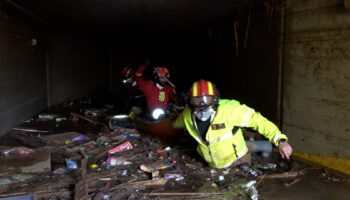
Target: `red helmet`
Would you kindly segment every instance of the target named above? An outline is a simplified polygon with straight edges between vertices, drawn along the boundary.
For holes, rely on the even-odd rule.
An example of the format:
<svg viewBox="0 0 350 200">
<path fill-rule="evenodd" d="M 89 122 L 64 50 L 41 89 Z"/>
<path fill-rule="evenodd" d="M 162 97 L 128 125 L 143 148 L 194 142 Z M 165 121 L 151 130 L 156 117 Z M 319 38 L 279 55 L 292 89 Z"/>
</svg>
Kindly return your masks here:
<svg viewBox="0 0 350 200">
<path fill-rule="evenodd" d="M 190 106 L 196 108 L 200 108 L 212 106 L 216 106 L 219 96 L 219 94 L 214 84 L 209 81 L 208 81 L 201 79 L 193 84 L 189 92 L 190 102 Z"/>
<path fill-rule="evenodd" d="M 128 65 L 124 67 L 123 67 L 122 71 L 122 75 L 128 78 L 133 76 L 134 74 L 134 72 L 132 68 Z"/>
<path fill-rule="evenodd" d="M 170 78 L 170 74 L 169 70 L 165 67 L 161 66 L 162 67 L 157 67 L 154 69 L 154 73 L 158 75 L 159 76 L 163 76 L 169 78 Z"/>
</svg>

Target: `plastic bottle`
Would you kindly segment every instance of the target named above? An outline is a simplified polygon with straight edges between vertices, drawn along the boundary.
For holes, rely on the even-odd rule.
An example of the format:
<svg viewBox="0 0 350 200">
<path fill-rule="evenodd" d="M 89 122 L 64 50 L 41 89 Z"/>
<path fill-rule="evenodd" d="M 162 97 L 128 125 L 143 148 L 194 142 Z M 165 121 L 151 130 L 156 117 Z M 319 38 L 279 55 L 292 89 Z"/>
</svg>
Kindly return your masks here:
<svg viewBox="0 0 350 200">
<path fill-rule="evenodd" d="M 158 162 L 154 163 L 146 164 L 141 165 L 140 168 L 141 170 L 147 172 L 151 172 L 157 170 L 166 169 L 171 167 L 175 165 L 176 163 L 176 161 L 172 161 L 170 162 Z"/>
</svg>

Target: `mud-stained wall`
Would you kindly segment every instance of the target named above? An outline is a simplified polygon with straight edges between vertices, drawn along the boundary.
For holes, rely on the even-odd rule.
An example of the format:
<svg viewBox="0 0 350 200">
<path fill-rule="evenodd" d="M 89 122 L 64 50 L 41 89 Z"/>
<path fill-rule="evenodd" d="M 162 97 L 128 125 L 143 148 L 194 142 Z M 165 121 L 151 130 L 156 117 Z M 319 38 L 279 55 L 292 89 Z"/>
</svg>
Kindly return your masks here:
<svg viewBox="0 0 350 200">
<path fill-rule="evenodd" d="M 46 91 L 46 70 L 45 57 L 46 59 L 45 43 L 43 39 L 44 32 L 37 24 L 25 19 L 26 17 L 8 7 L 3 4 L 0 8 L 0 136 L 5 134 L 6 131 L 15 124 L 26 119 L 35 113 L 45 108 L 47 96 Z M 30 41 L 34 38 L 38 39 L 39 44 L 34 47 L 30 45 Z"/>
<path fill-rule="evenodd" d="M 349 147 L 350 137 L 350 53 L 350 11 L 344 8 L 343 1 L 339 0 L 294 0 L 289 2 L 287 9 L 286 22 L 286 32 L 284 66 L 283 130 L 288 134 L 295 149 L 311 153 L 344 157 L 350 158 L 350 151 Z"/>
</svg>

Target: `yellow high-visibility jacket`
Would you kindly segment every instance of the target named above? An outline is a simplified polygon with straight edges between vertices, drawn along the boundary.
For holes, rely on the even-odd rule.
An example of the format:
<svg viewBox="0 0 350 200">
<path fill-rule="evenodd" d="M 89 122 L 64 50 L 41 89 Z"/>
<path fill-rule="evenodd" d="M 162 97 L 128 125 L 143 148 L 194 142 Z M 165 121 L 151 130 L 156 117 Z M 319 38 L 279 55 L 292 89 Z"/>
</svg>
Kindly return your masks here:
<svg viewBox="0 0 350 200">
<path fill-rule="evenodd" d="M 241 129 L 245 127 L 251 128 L 257 131 L 268 139 L 278 147 L 279 139 L 288 139 L 286 135 L 282 134 L 276 125 L 251 108 L 234 100 L 220 99 L 219 102 L 218 108 L 214 117 L 203 140 L 196 128 L 194 116 L 190 108 L 186 107 L 182 113 L 178 117 L 172 125 L 176 128 L 186 128 L 190 134 L 198 143 L 197 150 L 200 155 L 208 162 L 210 166 L 217 168 L 224 168 L 230 166 L 235 161 L 245 155 L 248 151 Z"/>
</svg>

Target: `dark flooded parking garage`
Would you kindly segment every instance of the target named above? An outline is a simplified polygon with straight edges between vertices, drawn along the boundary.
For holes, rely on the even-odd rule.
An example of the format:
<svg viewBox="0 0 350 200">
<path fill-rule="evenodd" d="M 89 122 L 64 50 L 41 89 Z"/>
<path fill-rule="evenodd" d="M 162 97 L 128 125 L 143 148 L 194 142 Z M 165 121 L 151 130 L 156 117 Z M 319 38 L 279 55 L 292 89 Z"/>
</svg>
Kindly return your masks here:
<svg viewBox="0 0 350 200">
<path fill-rule="evenodd" d="M 350 59 L 348 50 L 350 46 L 350 0 L 119 0 L 49 0 L 0 0 L 0 163 L 0 200 L 61 199 L 224 199 L 348 200 L 350 193 L 350 124 Z M 193 83 L 203 78 L 214 83 L 222 99 L 234 99 L 254 109 L 276 125 L 287 138 L 293 150 L 291 159 L 282 159 L 276 146 L 268 146 L 269 152 L 249 152 L 251 159 L 249 171 L 242 167 L 212 168 L 196 151 L 197 141 L 185 130 L 174 130 L 171 126 L 179 114 L 192 107 Z M 142 89 L 138 78 L 143 77 L 147 83 L 159 83 L 162 69 L 166 72 L 164 84 L 155 88 L 171 87 L 176 93 L 175 103 L 160 120 L 148 120 L 152 110 L 146 97 L 151 89 Z M 269 142 L 259 134 L 267 130 L 236 126 L 247 140 Z M 225 128 L 225 124 L 208 124 L 213 130 Z M 167 97 L 159 92 L 159 100 Z"/>
</svg>

